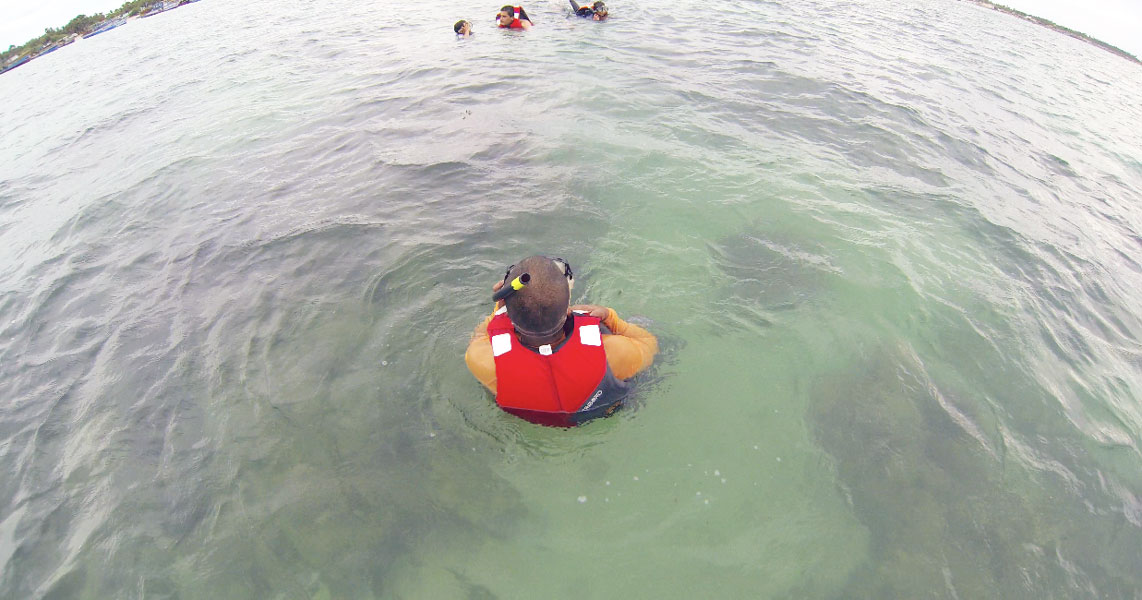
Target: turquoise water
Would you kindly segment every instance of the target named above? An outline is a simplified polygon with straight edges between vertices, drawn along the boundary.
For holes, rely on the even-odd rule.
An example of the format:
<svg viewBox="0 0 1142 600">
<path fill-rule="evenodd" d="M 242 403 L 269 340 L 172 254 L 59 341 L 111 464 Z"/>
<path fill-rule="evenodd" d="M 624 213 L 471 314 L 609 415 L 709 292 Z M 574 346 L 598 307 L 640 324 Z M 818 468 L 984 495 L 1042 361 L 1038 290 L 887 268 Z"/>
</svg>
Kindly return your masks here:
<svg viewBox="0 0 1142 600">
<path fill-rule="evenodd" d="M 75 44 L 0 76 L 0 598 L 1137 598 L 1142 592 L 1142 304 L 1142 212 L 1142 69 L 1075 40 L 963 2 L 916 1 L 611 4 L 613 19 L 600 25 L 567 18 L 560 2 L 526 5 L 537 26 L 526 34 L 493 30 L 495 8 L 429 1 L 408 13 L 366 3 L 229 3 L 207 0 Z M 571 431 L 535 427 L 499 411 L 463 366 L 462 351 L 504 266 L 537 251 L 566 257 L 577 272 L 576 302 L 602 303 L 650 322 L 663 347 L 657 366 L 640 378 L 630 411 Z M 462 16 L 476 23 L 476 37 L 456 41 L 449 27 Z"/>
</svg>

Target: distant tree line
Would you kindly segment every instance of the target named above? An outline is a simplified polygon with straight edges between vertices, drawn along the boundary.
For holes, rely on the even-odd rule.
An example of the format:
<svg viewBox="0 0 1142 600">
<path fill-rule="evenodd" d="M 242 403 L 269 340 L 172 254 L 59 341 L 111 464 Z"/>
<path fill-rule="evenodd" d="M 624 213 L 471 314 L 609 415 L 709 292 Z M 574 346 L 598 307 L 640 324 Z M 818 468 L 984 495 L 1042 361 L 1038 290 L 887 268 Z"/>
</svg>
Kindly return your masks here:
<svg viewBox="0 0 1142 600">
<path fill-rule="evenodd" d="M 1138 57 L 1117 47 L 1082 33 L 1057 24 L 1050 20 L 1034 16 L 1004 5 L 994 3 L 989 0 L 968 0 L 993 9 L 1054 30 L 1058 32 L 1083 41 L 1137 63 L 1142 64 Z"/>
<path fill-rule="evenodd" d="M 15 57 L 27 54 L 35 55 L 48 48 L 73 36 L 88 34 L 106 21 L 124 17 L 135 16 L 146 12 L 154 6 L 162 4 L 162 0 L 129 0 L 117 9 L 106 14 L 98 13 L 90 16 L 84 15 L 78 15 L 61 28 L 46 28 L 44 34 L 27 42 L 20 46 L 12 45 L 6 50 L 0 53 L 0 68 Z"/>
</svg>

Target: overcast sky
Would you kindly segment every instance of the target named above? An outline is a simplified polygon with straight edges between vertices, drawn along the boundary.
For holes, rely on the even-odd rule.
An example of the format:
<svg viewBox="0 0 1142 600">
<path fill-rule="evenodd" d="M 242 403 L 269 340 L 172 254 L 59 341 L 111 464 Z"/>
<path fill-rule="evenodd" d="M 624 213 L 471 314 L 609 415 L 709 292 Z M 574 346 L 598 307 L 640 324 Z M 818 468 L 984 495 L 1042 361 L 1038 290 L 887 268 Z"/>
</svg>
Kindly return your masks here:
<svg viewBox="0 0 1142 600">
<path fill-rule="evenodd" d="M 1118 47 L 1142 58 L 1142 0 L 993 0 L 1027 13 L 1045 18 Z M 60 28 L 79 14 L 106 13 L 122 5 L 124 0 L 56 0 L 44 2 L 33 0 L 0 0 L 0 48 L 6 49 L 10 44 L 20 45 L 42 34 L 46 27 Z M 614 3 L 621 4 L 623 0 L 614 0 Z"/>
<path fill-rule="evenodd" d="M 1142 0 L 991 0 L 997 4 L 1002 4 L 1029 14 L 1043 18 L 1115 46 L 1142 59 Z"/>
</svg>

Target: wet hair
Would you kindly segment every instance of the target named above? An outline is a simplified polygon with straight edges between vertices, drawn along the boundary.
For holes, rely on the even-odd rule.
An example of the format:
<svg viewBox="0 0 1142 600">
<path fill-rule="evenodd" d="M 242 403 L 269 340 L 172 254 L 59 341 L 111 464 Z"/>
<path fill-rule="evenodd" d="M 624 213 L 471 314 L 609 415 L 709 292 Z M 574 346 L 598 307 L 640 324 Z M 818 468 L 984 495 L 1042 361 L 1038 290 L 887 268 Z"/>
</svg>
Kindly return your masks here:
<svg viewBox="0 0 1142 600">
<path fill-rule="evenodd" d="M 514 15 L 516 7 L 510 5 L 506 5 L 500 8 L 500 13 L 506 13 L 509 15 Z M 519 9 L 519 14 L 518 18 L 521 20 L 526 20 L 530 21 L 525 10 L 521 7 Z"/>
<path fill-rule="evenodd" d="M 459 34 L 462 27 L 467 21 L 465 20 L 458 20 L 454 25 L 454 32 L 458 34 Z"/>
<path fill-rule="evenodd" d="M 606 5 L 605 4 L 602 0 L 598 0 L 592 5 L 592 9 L 596 11 L 598 11 L 601 9 L 605 10 L 606 9 Z"/>
<path fill-rule="evenodd" d="M 536 335 L 550 335 L 565 323 L 570 299 L 570 288 L 564 272 L 551 258 L 542 256 L 531 256 L 514 265 L 507 274 L 507 282 L 526 272 L 530 274 L 531 279 L 527 286 L 509 296 L 505 301 L 509 318 L 520 332 Z"/>
</svg>

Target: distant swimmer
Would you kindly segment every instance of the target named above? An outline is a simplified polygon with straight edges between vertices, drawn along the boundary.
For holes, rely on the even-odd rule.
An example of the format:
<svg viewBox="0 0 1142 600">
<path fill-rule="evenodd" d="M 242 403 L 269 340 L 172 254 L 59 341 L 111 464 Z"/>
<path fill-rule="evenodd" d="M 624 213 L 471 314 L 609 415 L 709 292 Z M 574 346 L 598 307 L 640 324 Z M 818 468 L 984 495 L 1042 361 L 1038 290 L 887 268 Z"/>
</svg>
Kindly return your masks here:
<svg viewBox="0 0 1142 600">
<path fill-rule="evenodd" d="M 630 387 L 625 381 L 651 365 L 658 348 L 657 338 L 645 329 L 621 319 L 613 309 L 595 305 L 570 305 L 570 295 L 574 280 L 570 265 L 562 259 L 544 256 L 531 256 L 508 268 L 502 281 L 493 286 L 494 313 L 476 326 L 464 358 L 469 370 L 495 397 L 496 404 L 503 410 L 533 423 L 561 427 L 571 427 L 598 417 L 609 416 L 621 406 Z"/>
<path fill-rule="evenodd" d="M 472 35 L 472 26 L 470 22 L 466 20 L 459 20 L 454 25 L 454 31 L 458 37 L 468 37 Z"/>
<path fill-rule="evenodd" d="M 604 2 L 600 0 L 596 1 L 590 6 L 585 5 L 581 6 L 573 0 L 569 0 L 575 14 L 580 17 L 587 18 L 597 21 L 601 21 L 606 19 L 609 13 L 607 8 Z"/>
<path fill-rule="evenodd" d="M 516 6 L 504 5 L 497 14 L 498 27 L 503 28 L 529 30 L 533 25 L 524 9 L 520 6 Z"/>
</svg>

